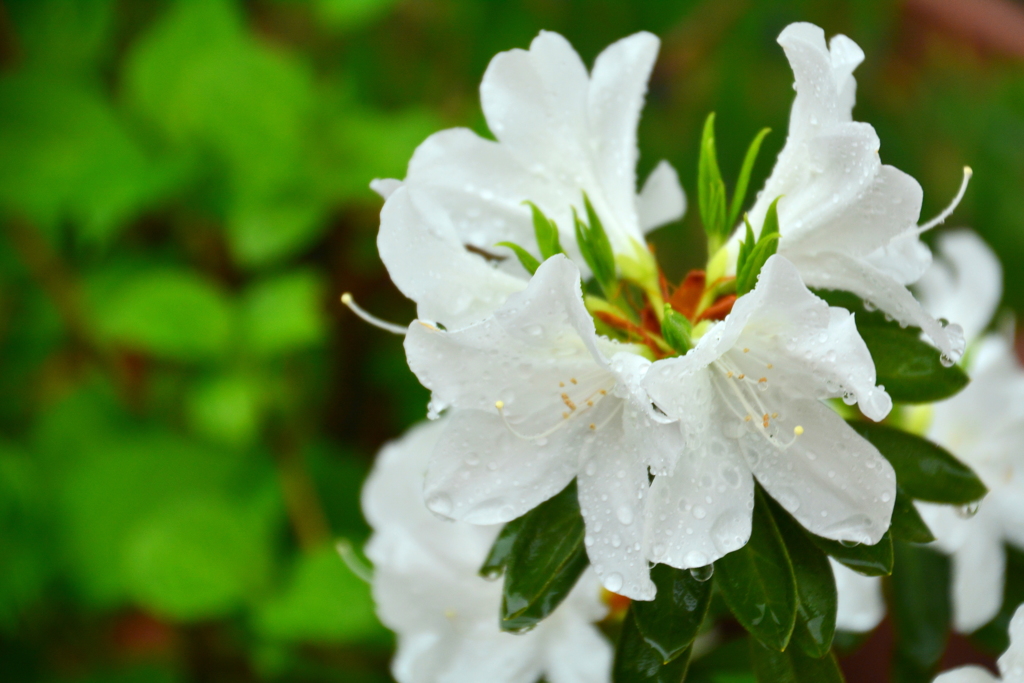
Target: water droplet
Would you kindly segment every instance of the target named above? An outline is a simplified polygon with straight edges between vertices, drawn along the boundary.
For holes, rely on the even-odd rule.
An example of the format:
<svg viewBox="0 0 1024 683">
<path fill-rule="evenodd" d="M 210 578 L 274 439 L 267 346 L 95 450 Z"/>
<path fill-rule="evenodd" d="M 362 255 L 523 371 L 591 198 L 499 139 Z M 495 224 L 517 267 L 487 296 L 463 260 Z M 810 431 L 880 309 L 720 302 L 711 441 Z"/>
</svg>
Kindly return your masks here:
<svg viewBox="0 0 1024 683">
<path fill-rule="evenodd" d="M 449 496 L 441 492 L 430 497 L 426 502 L 428 508 L 435 513 L 444 516 L 450 515 L 452 511 L 452 502 Z"/>
<path fill-rule="evenodd" d="M 975 501 L 955 509 L 958 516 L 963 519 L 971 519 L 977 514 L 980 508 L 980 501 Z"/>
<path fill-rule="evenodd" d="M 623 578 L 619 573 L 614 573 L 607 576 L 604 582 L 605 588 L 612 592 L 617 592 L 621 590 L 623 585 Z"/>
<path fill-rule="evenodd" d="M 692 577 L 696 580 L 702 582 L 706 582 L 712 578 L 714 571 L 714 564 L 709 564 L 699 567 L 694 567 L 689 570 Z"/>
<path fill-rule="evenodd" d="M 623 505 L 618 508 L 617 513 L 617 517 L 620 523 L 624 525 L 629 525 L 633 522 L 634 516 L 633 510 L 630 506 Z"/>
<path fill-rule="evenodd" d="M 705 508 L 697 504 L 692 510 L 692 514 L 697 520 L 703 519 L 707 516 L 707 512 Z"/>
</svg>

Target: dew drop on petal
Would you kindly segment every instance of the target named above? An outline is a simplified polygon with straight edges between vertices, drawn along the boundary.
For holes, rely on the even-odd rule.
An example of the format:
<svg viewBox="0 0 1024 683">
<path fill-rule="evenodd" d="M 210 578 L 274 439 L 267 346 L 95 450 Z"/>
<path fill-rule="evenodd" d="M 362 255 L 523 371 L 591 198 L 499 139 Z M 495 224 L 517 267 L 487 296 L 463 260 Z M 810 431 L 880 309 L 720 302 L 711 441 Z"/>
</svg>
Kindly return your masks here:
<svg viewBox="0 0 1024 683">
<path fill-rule="evenodd" d="M 702 582 L 706 582 L 712 578 L 714 571 L 714 564 L 709 564 L 699 567 L 694 567 L 689 570 L 692 577 L 696 580 Z"/>
<path fill-rule="evenodd" d="M 617 592 L 621 590 L 623 585 L 623 578 L 619 573 L 614 573 L 605 578 L 604 584 L 607 589 L 612 592 Z"/>
</svg>

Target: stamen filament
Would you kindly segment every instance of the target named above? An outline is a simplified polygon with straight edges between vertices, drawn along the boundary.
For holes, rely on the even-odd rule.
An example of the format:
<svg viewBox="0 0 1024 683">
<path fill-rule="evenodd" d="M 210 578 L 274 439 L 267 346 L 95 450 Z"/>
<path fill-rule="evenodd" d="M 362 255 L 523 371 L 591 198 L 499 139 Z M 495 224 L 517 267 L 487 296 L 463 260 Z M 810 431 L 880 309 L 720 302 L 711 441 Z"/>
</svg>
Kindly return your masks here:
<svg viewBox="0 0 1024 683">
<path fill-rule="evenodd" d="M 371 584 L 373 580 L 373 568 L 366 565 L 356 553 L 350 541 L 343 538 L 336 542 L 335 548 L 342 560 L 354 575 L 366 583 Z"/>
<path fill-rule="evenodd" d="M 398 335 L 404 336 L 408 330 L 405 327 L 385 321 L 369 313 L 359 306 L 353 299 L 350 293 L 346 292 L 341 295 L 341 303 L 348 307 L 351 311 L 364 321 L 373 326 L 388 332 Z"/>
<path fill-rule="evenodd" d="M 921 234 L 943 223 L 956 209 L 964 196 L 973 173 L 972 167 L 965 166 L 963 170 L 963 179 L 960 187 L 956 195 L 950 204 L 940 214 L 930 221 L 917 228 L 917 234 Z"/>
</svg>

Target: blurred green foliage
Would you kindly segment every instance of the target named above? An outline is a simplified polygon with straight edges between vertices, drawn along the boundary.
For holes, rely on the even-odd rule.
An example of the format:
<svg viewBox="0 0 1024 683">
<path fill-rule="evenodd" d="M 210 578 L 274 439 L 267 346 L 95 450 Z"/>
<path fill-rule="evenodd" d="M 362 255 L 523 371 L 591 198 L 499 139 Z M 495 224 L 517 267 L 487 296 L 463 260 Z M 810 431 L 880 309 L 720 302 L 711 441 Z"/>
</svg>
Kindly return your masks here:
<svg viewBox="0 0 1024 683">
<path fill-rule="evenodd" d="M 761 183 L 785 137 L 792 78 L 774 38 L 789 21 L 808 20 L 853 37 L 866 49 L 857 115 L 879 128 L 883 159 L 917 176 L 925 187 L 925 215 L 932 215 L 952 197 L 966 163 L 976 175 L 955 222 L 975 226 L 1007 264 L 1007 304 L 1024 307 L 1024 136 L 1024 71 L 1021 64 L 927 28 L 909 9 L 882 0 L 754 2 L 750 0 L 635 2 L 604 0 L 248 0 L 8 0 L 0 6 L 0 524 L 0 679 L 16 681 L 386 681 L 391 638 L 375 619 L 368 587 L 339 560 L 331 541 L 344 537 L 358 545 L 369 533 L 359 511 L 359 487 L 379 445 L 425 414 L 426 395 L 405 367 L 400 341 L 362 324 L 337 303 L 342 290 L 390 320 L 407 321 L 414 311 L 389 283 L 373 244 L 380 201 L 367 188 L 374 177 L 400 177 L 415 146 L 433 130 L 461 124 L 486 133 L 476 96 L 478 80 L 494 52 L 526 45 L 541 27 L 564 32 L 589 62 L 607 44 L 635 30 L 652 30 L 664 40 L 641 128 L 642 175 L 663 157 L 674 163 L 693 199 L 701 120 L 718 111 L 718 144 L 725 177 L 735 177 L 748 141 L 763 126 L 773 127 L 751 181 Z M 703 261 L 702 239 L 694 215 L 653 236 L 672 279 Z"/>
</svg>

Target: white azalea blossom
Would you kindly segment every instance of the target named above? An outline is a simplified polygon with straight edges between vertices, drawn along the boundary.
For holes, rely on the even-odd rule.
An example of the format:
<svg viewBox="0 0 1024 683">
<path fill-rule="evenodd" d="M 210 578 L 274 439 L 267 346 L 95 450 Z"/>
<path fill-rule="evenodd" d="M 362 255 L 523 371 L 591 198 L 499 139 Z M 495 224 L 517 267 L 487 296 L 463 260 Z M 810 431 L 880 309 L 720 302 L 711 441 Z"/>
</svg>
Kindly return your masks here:
<svg viewBox="0 0 1024 683">
<path fill-rule="evenodd" d="M 409 366 L 432 394 L 432 411 L 451 408 L 451 420 L 435 452 L 426 483 L 427 505 L 437 514 L 478 524 L 496 524 L 516 518 L 562 490 L 576 476 L 580 505 L 586 524 L 586 546 L 592 563 L 607 589 L 635 599 L 651 600 L 655 593 L 642 547 L 649 465 L 655 472 L 669 472 L 682 449 L 679 427 L 654 411 L 639 384 L 651 363 L 631 347 L 599 336 L 582 300 L 579 270 L 567 257 L 556 255 L 541 265 L 525 291 L 513 295 L 488 320 L 452 333 L 421 322 L 413 322 L 405 341 Z"/>
<path fill-rule="evenodd" d="M 1002 678 L 997 678 L 984 668 L 975 665 L 958 668 L 944 673 L 935 678 L 934 683 L 1000 683 L 1024 683 L 1024 607 L 1019 607 L 1011 621 L 1009 633 L 1011 642 L 1009 648 L 998 660 L 998 667 Z"/>
<path fill-rule="evenodd" d="M 882 164 L 879 155 L 880 142 L 872 125 L 851 120 L 856 88 L 853 72 L 865 56 L 860 48 L 845 35 L 834 36 L 827 48 L 823 29 L 805 22 L 789 25 L 778 37 L 794 72 L 796 93 L 787 140 L 773 171 L 748 215 L 753 228 L 760 230 L 770 204 L 778 198 L 779 240 L 778 253 L 793 261 L 808 287 L 851 291 L 905 325 L 919 326 L 950 363 L 964 352 L 963 332 L 957 324 L 945 326 L 927 313 L 906 287 L 922 275 L 930 263 L 930 251 L 918 240 L 922 190 L 915 179 L 893 167 Z M 741 225 L 728 250 L 732 264 L 744 229 Z"/>
<path fill-rule="evenodd" d="M 838 602 L 836 624 L 837 630 L 861 633 L 872 631 L 881 622 L 885 615 L 885 605 L 880 578 L 863 575 L 830 558 L 837 588 Z"/>
<path fill-rule="evenodd" d="M 447 419 L 421 425 L 383 449 L 363 490 L 363 509 L 374 531 L 365 551 L 374 563 L 373 593 L 381 620 L 398 635 L 398 647 L 391 671 L 399 683 L 458 683 L 482 681 L 497 683 L 534 683 L 542 677 L 552 683 L 607 683 L 610 679 L 612 648 L 593 624 L 608 611 L 600 599 L 600 587 L 592 571 L 586 572 L 557 611 L 528 634 L 514 635 L 499 631 L 497 614 L 501 603 L 501 583 L 483 579 L 476 575 L 501 527 L 444 522 L 427 511 L 422 501 L 422 482 L 431 452 L 445 430 Z"/>
<path fill-rule="evenodd" d="M 657 272 L 644 241 L 644 232 L 682 216 L 686 203 L 674 169 L 662 161 L 646 180 L 639 194 L 636 189 L 637 128 L 649 77 L 660 43 L 654 35 L 642 32 L 616 42 L 599 55 L 590 74 L 570 44 L 560 34 L 543 31 L 526 50 L 515 49 L 494 56 L 481 82 L 480 95 L 485 117 L 497 141 L 487 140 L 464 128 L 445 130 L 430 137 L 415 151 L 404 181 L 376 181 L 372 186 L 386 198 L 378 239 L 379 253 L 399 289 L 418 304 L 418 317 L 456 329 L 486 318 L 510 293 L 524 289 L 528 275 L 508 249 L 494 245 L 507 240 L 538 254 L 528 201 L 535 203 L 559 227 L 562 246 L 578 264 L 582 264 L 575 242 L 573 208 L 585 219 L 583 196 L 585 192 L 605 227 L 620 269 L 656 282 Z M 488 254 L 505 258 L 496 263 Z"/>
<path fill-rule="evenodd" d="M 879 421 L 890 411 L 891 401 L 883 389 L 875 386 L 875 366 L 849 311 L 830 307 L 805 287 L 794 265 L 777 254 L 766 262 L 755 290 L 737 300 L 728 317 L 706 333 L 688 355 L 656 361 L 641 383 L 661 410 L 680 422 L 688 450 L 671 475 L 656 476 L 651 488 L 647 524 L 649 559 L 682 568 L 703 566 L 746 544 L 750 534 L 755 479 L 809 531 L 831 539 L 875 544 L 888 528 L 895 497 L 895 475 L 890 465 L 872 445 L 855 433 L 823 400 L 840 396 L 858 402 L 865 415 Z"/>
</svg>

